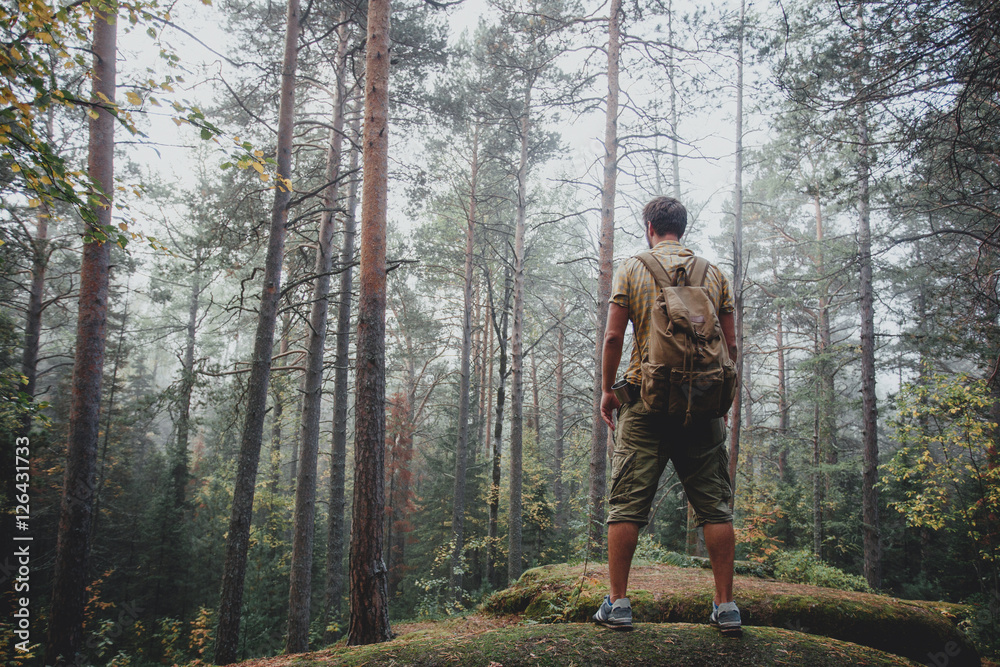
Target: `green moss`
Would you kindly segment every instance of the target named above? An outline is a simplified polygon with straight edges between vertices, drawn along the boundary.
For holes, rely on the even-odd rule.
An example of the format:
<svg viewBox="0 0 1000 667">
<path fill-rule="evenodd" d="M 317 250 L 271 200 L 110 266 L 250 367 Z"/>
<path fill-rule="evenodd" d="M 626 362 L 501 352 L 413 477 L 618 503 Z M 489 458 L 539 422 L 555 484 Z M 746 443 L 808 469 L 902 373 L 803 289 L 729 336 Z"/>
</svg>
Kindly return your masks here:
<svg viewBox="0 0 1000 667">
<path fill-rule="evenodd" d="M 468 667 L 501 663 L 504 667 L 539 666 L 603 667 L 616 663 L 642 667 L 669 664 L 716 667 L 730 665 L 806 665 L 818 667 L 839 667 L 843 665 L 884 666 L 915 665 L 909 660 L 853 644 L 776 628 L 748 628 L 740 639 L 724 638 L 714 629 L 704 625 L 677 624 L 673 625 L 644 624 L 631 633 L 619 633 L 590 624 L 524 626 L 494 631 L 471 637 L 399 640 L 375 646 L 333 649 L 294 658 L 295 665 L 351 667 L 368 664 L 419 667 L 445 665 Z"/>
<path fill-rule="evenodd" d="M 959 654 L 949 658 L 949 665 L 980 665 L 977 651 L 956 625 L 963 609 L 962 605 L 900 600 L 886 596 L 787 583 L 769 582 L 754 578 L 737 578 L 736 590 L 744 625 L 792 629 L 854 643 L 923 662 L 953 642 Z M 524 612 L 526 618 L 534 622 L 588 621 L 607 589 L 606 578 L 594 578 L 592 565 L 589 577 L 582 577 L 582 567 L 548 566 L 530 571 L 511 588 L 497 594 L 484 603 L 484 611 L 494 613 Z M 635 620 L 649 623 L 706 623 L 711 603 L 711 583 L 701 571 L 660 565 L 646 571 L 646 582 L 654 582 L 658 586 L 654 591 L 634 586 L 629 591 Z"/>
</svg>

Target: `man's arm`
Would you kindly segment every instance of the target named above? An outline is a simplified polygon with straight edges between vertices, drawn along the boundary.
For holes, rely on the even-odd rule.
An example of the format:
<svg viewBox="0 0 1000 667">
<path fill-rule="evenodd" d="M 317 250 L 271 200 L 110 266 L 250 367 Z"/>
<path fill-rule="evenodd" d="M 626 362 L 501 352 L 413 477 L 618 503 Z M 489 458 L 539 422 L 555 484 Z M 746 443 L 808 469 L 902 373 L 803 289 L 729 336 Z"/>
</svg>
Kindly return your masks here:
<svg viewBox="0 0 1000 667">
<path fill-rule="evenodd" d="M 738 377 L 738 381 L 741 385 L 741 378 L 739 378 L 740 367 L 739 360 L 739 351 L 736 342 L 735 320 L 733 312 L 719 313 L 719 319 L 722 330 L 727 346 L 730 359 L 736 364 Z M 733 404 L 739 399 L 739 388 Z M 725 418 L 728 424 L 728 412 Z"/>
<path fill-rule="evenodd" d="M 733 362 L 738 364 L 738 349 L 736 343 L 736 339 L 735 320 L 733 312 L 719 313 L 719 319 L 723 335 L 727 345 L 730 358 Z"/>
<path fill-rule="evenodd" d="M 614 383 L 617 371 L 621 358 L 625 334 L 628 322 L 628 309 L 617 304 L 610 303 L 602 350 L 602 392 L 601 411 L 602 417 L 609 427 L 613 427 L 612 415 L 614 410 L 618 408 L 620 404 L 611 388 Z"/>
</svg>

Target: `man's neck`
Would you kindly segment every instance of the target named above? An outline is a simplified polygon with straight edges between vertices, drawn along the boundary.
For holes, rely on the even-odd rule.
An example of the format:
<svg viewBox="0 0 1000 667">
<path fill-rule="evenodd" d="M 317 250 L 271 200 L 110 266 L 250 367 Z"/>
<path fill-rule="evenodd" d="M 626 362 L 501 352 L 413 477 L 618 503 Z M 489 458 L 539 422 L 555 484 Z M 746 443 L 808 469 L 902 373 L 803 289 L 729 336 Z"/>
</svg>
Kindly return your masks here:
<svg viewBox="0 0 1000 667">
<path fill-rule="evenodd" d="M 679 238 L 675 234 L 671 233 L 666 234 L 661 236 L 654 233 L 649 233 L 648 239 L 651 248 L 664 241 L 670 241 L 679 242 Z"/>
</svg>

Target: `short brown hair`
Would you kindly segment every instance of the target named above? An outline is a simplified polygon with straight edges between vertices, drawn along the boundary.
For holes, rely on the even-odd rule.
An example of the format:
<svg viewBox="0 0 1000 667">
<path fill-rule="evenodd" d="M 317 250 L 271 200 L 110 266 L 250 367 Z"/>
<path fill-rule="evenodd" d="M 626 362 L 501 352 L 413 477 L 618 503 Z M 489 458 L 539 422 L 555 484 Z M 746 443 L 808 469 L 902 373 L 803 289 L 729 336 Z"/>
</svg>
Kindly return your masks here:
<svg viewBox="0 0 1000 667">
<path fill-rule="evenodd" d="M 687 213 L 685 207 L 675 198 L 664 196 L 659 196 L 650 201 L 643 209 L 643 221 L 652 223 L 653 229 L 659 237 L 673 232 L 680 240 L 686 230 L 687 220 Z"/>
</svg>

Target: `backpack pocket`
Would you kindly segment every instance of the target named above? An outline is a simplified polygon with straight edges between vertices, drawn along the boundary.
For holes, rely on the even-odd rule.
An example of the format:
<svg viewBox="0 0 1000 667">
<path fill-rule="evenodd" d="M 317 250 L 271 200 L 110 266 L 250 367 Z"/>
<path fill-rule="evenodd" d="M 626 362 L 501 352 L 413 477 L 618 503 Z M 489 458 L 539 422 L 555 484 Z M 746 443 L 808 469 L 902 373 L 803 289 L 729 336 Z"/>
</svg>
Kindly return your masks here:
<svg viewBox="0 0 1000 667">
<path fill-rule="evenodd" d="M 737 385 L 736 369 L 732 361 L 727 361 L 721 368 L 699 371 L 674 368 L 670 370 L 668 413 L 684 419 L 689 413 L 693 419 L 719 418 L 727 414 L 733 402 Z"/>
<path fill-rule="evenodd" d="M 641 399 L 649 411 L 656 412 L 667 410 L 671 391 L 670 384 L 672 367 L 668 365 L 656 364 L 645 362 L 641 364 Z"/>
</svg>

